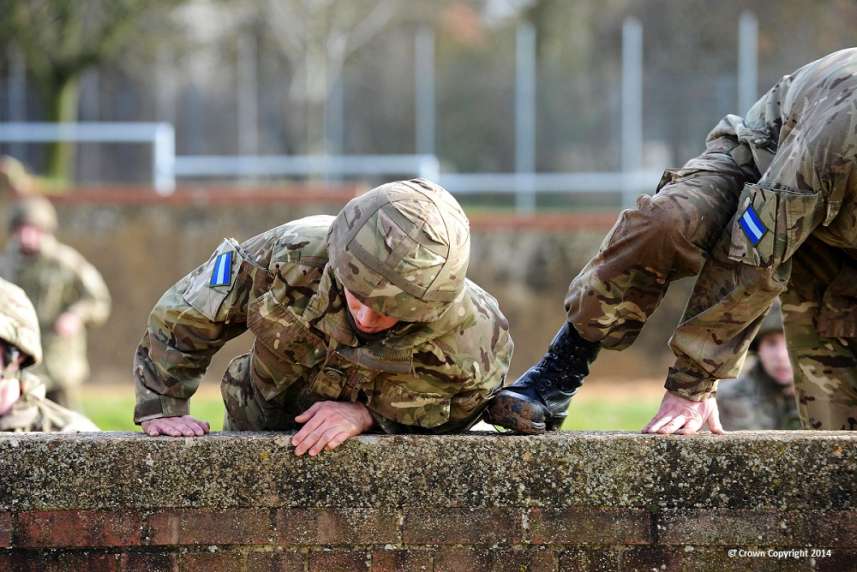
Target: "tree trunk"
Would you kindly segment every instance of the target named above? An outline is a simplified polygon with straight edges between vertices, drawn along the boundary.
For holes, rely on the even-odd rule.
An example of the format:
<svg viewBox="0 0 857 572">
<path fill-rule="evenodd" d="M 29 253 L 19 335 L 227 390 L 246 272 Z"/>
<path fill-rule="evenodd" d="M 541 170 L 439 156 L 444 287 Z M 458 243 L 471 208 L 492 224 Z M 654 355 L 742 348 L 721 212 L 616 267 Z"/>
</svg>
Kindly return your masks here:
<svg viewBox="0 0 857 572">
<path fill-rule="evenodd" d="M 80 81 L 77 75 L 56 78 L 47 96 L 50 121 L 60 123 L 77 121 L 78 115 L 79 89 Z M 54 142 L 49 145 L 47 175 L 52 179 L 65 183 L 72 182 L 74 174 L 74 143 L 68 142 Z"/>
</svg>

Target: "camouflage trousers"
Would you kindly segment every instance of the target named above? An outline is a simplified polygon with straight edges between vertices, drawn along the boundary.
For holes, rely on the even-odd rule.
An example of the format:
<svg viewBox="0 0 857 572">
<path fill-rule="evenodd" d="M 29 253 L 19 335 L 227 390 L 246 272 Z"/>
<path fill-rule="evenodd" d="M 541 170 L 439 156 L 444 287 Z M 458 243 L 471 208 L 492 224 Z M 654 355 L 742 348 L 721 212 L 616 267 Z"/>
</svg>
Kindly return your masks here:
<svg viewBox="0 0 857 572">
<path fill-rule="evenodd" d="M 224 431 L 286 431 L 298 429 L 300 425 L 293 419 L 316 402 L 329 399 L 309 391 L 309 380 L 299 380 L 292 384 L 284 394 L 270 401 L 265 400 L 256 389 L 251 379 L 251 354 L 247 353 L 234 358 L 229 364 L 221 382 L 221 392 L 226 410 L 224 424 Z"/>
<path fill-rule="evenodd" d="M 792 274 L 789 289 L 781 295 L 787 344 L 794 371 L 796 395 L 802 427 L 806 429 L 837 430 L 857 430 L 857 325 L 850 316 L 850 309 L 857 305 L 857 300 L 837 296 L 837 284 L 846 284 L 849 291 L 857 281 L 857 263 L 852 263 L 838 250 L 810 238 L 792 258 Z M 838 305 L 847 315 L 835 314 Z"/>
</svg>

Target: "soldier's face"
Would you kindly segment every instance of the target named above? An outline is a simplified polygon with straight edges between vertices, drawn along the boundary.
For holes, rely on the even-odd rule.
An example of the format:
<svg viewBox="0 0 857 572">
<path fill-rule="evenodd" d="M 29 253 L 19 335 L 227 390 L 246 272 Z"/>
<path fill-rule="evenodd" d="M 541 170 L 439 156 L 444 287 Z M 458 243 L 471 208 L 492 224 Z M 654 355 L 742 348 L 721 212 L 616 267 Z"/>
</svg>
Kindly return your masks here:
<svg viewBox="0 0 857 572">
<path fill-rule="evenodd" d="M 13 238 L 17 241 L 20 249 L 23 254 L 35 254 L 41 251 L 44 235 L 44 231 L 34 225 L 24 224 L 16 228 L 13 234 Z"/>
<path fill-rule="evenodd" d="M 357 327 L 361 332 L 369 334 L 377 333 L 388 329 L 398 323 L 397 319 L 376 312 L 361 302 L 352 294 L 346 289 L 344 289 L 346 299 L 349 311 Z"/>
<path fill-rule="evenodd" d="M 790 385 L 793 381 L 793 371 L 789 358 L 785 338 L 782 333 L 771 333 L 764 336 L 759 342 L 758 351 L 758 355 L 764 369 L 774 380 L 783 385 Z"/>
<path fill-rule="evenodd" d="M 0 341 L 0 416 L 5 415 L 20 397 L 20 381 L 14 375 L 19 369 L 24 358 L 16 348 Z"/>
</svg>

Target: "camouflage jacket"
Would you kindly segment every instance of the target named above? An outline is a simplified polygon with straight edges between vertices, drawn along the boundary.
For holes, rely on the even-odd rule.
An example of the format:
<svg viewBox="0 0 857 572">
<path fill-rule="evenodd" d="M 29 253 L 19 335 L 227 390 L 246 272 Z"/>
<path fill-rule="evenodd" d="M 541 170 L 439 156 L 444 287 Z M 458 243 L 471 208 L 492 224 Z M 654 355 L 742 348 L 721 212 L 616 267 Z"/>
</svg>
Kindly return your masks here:
<svg viewBox="0 0 857 572">
<path fill-rule="evenodd" d="M 857 244 L 857 204 L 854 199 L 857 140 L 853 104 L 857 81 L 857 48 L 839 51 L 809 64 L 782 79 L 752 107 L 744 119 L 730 115 L 711 133 L 710 138 L 732 137 L 739 144 L 731 153 L 740 164 L 750 157 L 759 177 L 748 177 L 740 195 L 735 214 L 700 275 L 684 317 L 670 342 L 678 359 L 667 380 L 667 388 L 687 398 L 700 400 L 716 389 L 716 379 L 735 378 L 765 313 L 778 295 L 788 287 L 801 287 L 790 282 L 793 255 L 811 238 L 817 243 L 844 249 L 837 278 L 829 286 L 817 323 L 822 336 L 857 337 L 857 314 L 852 310 L 857 296 L 857 259 L 852 255 Z"/>
<path fill-rule="evenodd" d="M 503 385 L 513 349 L 507 323 L 494 298 L 468 280 L 463 297 L 433 323 L 399 323 L 383 338 L 361 343 L 349 323 L 344 297 L 328 263 L 327 233 L 334 217 L 314 216 L 287 223 L 238 245 L 231 239 L 224 241 L 210 259 L 166 292 L 151 313 L 143 339 L 136 353 L 134 373 L 138 395 L 134 421 L 188 414 L 188 402 L 215 352 L 228 340 L 249 329 L 254 336 L 250 372 L 253 390 L 267 402 L 273 402 L 297 382 L 307 383 L 318 399 L 361 401 L 366 404 L 381 429 L 388 432 L 444 432 L 462 430 L 475 423 L 488 400 Z M 224 253 L 231 253 L 230 278 L 222 281 L 217 262 Z"/>
<path fill-rule="evenodd" d="M 110 311 L 110 296 L 101 274 L 74 249 L 46 236 L 40 254 L 31 256 L 21 255 L 14 243 L 9 244 L 0 263 L 0 276 L 20 286 L 32 301 L 38 315 L 44 353 L 44 360 L 35 372 L 43 378 L 49 389 L 59 386 L 75 385 L 81 383 L 89 373 L 86 357 L 86 337 L 85 328 L 75 335 L 62 337 L 55 334 L 54 325 L 58 317 L 67 311 L 78 315 L 85 325 L 99 325 L 106 321 Z"/>
<path fill-rule="evenodd" d="M 99 431 L 98 427 L 86 417 L 78 413 L 65 408 L 45 398 L 45 387 L 39 378 L 29 373 L 23 373 L 21 380 L 21 396 L 10 411 L 0 417 L 0 431 L 7 432 L 84 432 Z"/>
<path fill-rule="evenodd" d="M 794 395 L 784 395 L 783 388 L 764 371 L 761 362 L 757 362 L 736 380 L 725 380 L 720 382 L 717 397 L 718 407 L 722 424 L 726 430 L 767 430 L 800 429 L 800 421 Z"/>
</svg>

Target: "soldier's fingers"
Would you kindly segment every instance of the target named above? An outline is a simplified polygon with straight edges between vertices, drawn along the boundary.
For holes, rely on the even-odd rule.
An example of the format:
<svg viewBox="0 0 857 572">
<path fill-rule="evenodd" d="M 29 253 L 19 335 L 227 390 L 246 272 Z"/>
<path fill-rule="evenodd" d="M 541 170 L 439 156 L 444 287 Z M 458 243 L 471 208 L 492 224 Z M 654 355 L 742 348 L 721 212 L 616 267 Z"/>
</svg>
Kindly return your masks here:
<svg viewBox="0 0 857 572">
<path fill-rule="evenodd" d="M 679 429 L 676 433 L 684 435 L 689 435 L 697 433 L 701 428 L 703 424 L 703 420 L 698 417 L 691 417 L 683 427 Z"/>
<path fill-rule="evenodd" d="M 144 428 L 144 430 L 148 436 L 160 436 L 160 431 L 158 426 L 155 422 L 150 422 Z"/>
<path fill-rule="evenodd" d="M 656 417 L 644 428 L 643 433 L 655 433 L 662 427 L 668 423 L 672 420 L 672 415 L 665 415 L 659 418 L 656 414 Z"/>
<path fill-rule="evenodd" d="M 328 450 L 332 450 L 340 445 L 352 435 L 346 431 L 342 431 L 338 433 L 327 443 L 326 447 Z"/>
<path fill-rule="evenodd" d="M 300 456 L 308 450 L 316 445 L 323 436 L 326 431 L 331 428 L 326 425 L 320 425 L 308 434 L 301 443 L 297 445 L 295 453 Z"/>
<path fill-rule="evenodd" d="M 661 427 L 658 431 L 658 433 L 663 434 L 672 434 L 684 425 L 687 419 L 684 415 L 679 415 L 674 418 L 668 423 Z"/>
<path fill-rule="evenodd" d="M 715 434 L 721 434 L 725 433 L 719 418 L 719 413 L 717 409 L 714 409 L 709 417 L 707 421 L 710 431 Z"/>
<path fill-rule="evenodd" d="M 203 436 L 206 432 L 205 427 L 199 422 L 194 420 L 187 423 L 187 425 L 193 432 L 195 436 Z"/>
<path fill-rule="evenodd" d="M 191 416 L 184 416 L 182 419 L 187 425 L 193 429 L 196 435 L 203 435 L 209 431 L 209 424 L 205 421 L 197 419 Z"/>
<path fill-rule="evenodd" d="M 309 455 L 313 457 L 319 454 L 327 445 L 331 440 L 340 430 L 338 427 L 331 427 L 323 433 L 309 451 Z"/>
<path fill-rule="evenodd" d="M 299 423 L 304 423 L 309 419 L 318 411 L 321 406 L 323 402 L 316 402 L 311 405 L 311 407 L 296 417 L 295 416 L 295 421 Z"/>
<path fill-rule="evenodd" d="M 292 440 L 293 445 L 298 446 L 314 432 L 325 420 L 326 416 L 322 414 L 314 414 L 295 435 Z"/>
<path fill-rule="evenodd" d="M 158 424 L 158 428 L 161 433 L 166 435 L 176 437 L 181 436 L 181 432 L 175 427 L 174 423 L 166 421 Z"/>
<path fill-rule="evenodd" d="M 195 420 L 186 418 L 182 418 L 177 420 L 178 427 L 181 432 L 182 436 L 190 437 L 202 435 L 201 428 L 197 427 Z"/>
</svg>

